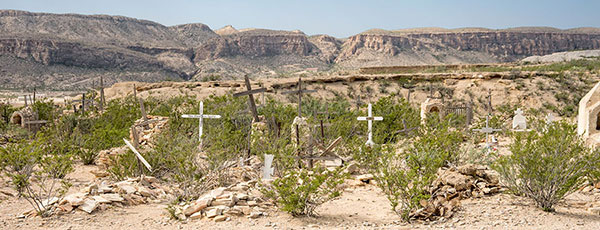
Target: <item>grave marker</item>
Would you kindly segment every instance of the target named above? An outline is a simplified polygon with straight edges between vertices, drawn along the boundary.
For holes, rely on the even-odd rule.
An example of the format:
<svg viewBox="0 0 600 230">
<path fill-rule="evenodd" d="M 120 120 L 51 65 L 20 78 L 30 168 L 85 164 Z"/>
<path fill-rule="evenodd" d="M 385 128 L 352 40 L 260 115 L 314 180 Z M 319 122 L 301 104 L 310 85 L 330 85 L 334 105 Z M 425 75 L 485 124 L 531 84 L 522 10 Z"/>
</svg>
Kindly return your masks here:
<svg viewBox="0 0 600 230">
<path fill-rule="evenodd" d="M 319 118 L 318 115 L 326 115 L 325 119 L 329 119 L 329 109 L 327 105 L 326 110 L 325 112 L 320 112 L 316 110 L 315 109 L 315 113 L 314 117 L 318 119 L 319 123 L 321 138 L 321 142 L 324 143 L 325 139 L 324 128 L 325 126 L 329 126 L 332 125 L 328 123 L 324 123 L 324 119 Z"/>
<path fill-rule="evenodd" d="M 523 131 L 527 129 L 527 120 L 524 115 L 523 117 L 523 112 L 519 107 L 515 112 L 515 116 L 513 117 L 512 128 L 513 129 L 517 131 Z"/>
<path fill-rule="evenodd" d="M 283 94 L 297 94 L 298 96 L 298 117 L 302 117 L 301 112 L 302 99 L 302 95 L 306 93 L 310 93 L 317 92 L 316 90 L 308 90 L 302 89 L 302 82 L 301 77 L 299 77 L 297 85 L 297 90 L 291 91 L 283 92 Z"/>
<path fill-rule="evenodd" d="M 406 124 L 406 121 L 403 119 L 402 121 L 404 128 L 401 130 L 396 131 L 395 134 L 398 134 L 403 133 L 407 134 L 412 131 L 417 129 L 419 127 L 414 127 L 408 128 Z"/>
<path fill-rule="evenodd" d="M 152 172 L 152 168 L 150 165 L 136 149 L 130 142 L 125 139 L 122 140 L 126 143 L 126 144 L 134 153 L 139 161 L 151 172 Z"/>
<path fill-rule="evenodd" d="M 546 117 L 545 116 L 546 122 L 547 125 L 551 125 L 554 122 L 555 118 L 553 114 L 552 113 L 548 113 Z"/>
<path fill-rule="evenodd" d="M 272 177 L 274 170 L 273 166 L 272 168 L 272 164 L 274 157 L 274 155 L 270 154 L 265 154 L 264 156 L 265 160 L 265 164 L 263 170 L 263 180 L 270 180 Z"/>
<path fill-rule="evenodd" d="M 103 81 L 103 77 L 101 75 L 100 80 L 100 110 L 103 111 L 105 102 L 104 87 Z"/>
<path fill-rule="evenodd" d="M 374 117 L 372 113 L 372 105 L 370 102 L 368 105 L 368 116 L 366 117 L 358 117 L 357 120 L 360 121 L 367 121 L 368 123 L 368 140 L 365 145 L 372 146 L 376 143 L 373 142 L 372 133 L 372 122 L 375 121 L 382 121 L 383 119 L 383 117 Z"/>
<path fill-rule="evenodd" d="M 478 129 L 473 129 L 473 131 L 481 132 L 486 134 L 486 145 L 489 149 L 491 146 L 491 145 L 489 141 L 490 134 L 494 133 L 495 132 L 502 131 L 502 129 L 496 129 L 489 127 L 489 116 L 490 115 L 486 116 L 486 125 L 484 128 Z"/>
<path fill-rule="evenodd" d="M 82 114 L 86 114 L 85 113 L 86 102 L 88 102 L 92 104 L 92 106 L 94 101 L 91 99 L 85 99 L 86 94 L 84 92 L 82 95 L 82 99 L 80 100 L 73 100 L 73 102 L 78 103 L 76 102 L 81 102 L 81 103 Z"/>
<path fill-rule="evenodd" d="M 245 91 L 233 94 L 234 97 L 244 96 L 248 96 L 249 105 L 249 109 L 250 109 L 254 118 L 254 122 L 258 122 L 259 120 L 256 104 L 255 103 L 253 94 L 259 93 L 263 92 L 263 100 L 264 98 L 264 93 L 266 90 L 266 88 L 253 89 L 252 90 L 251 85 L 247 74 L 243 77 L 245 78 L 245 83 L 247 90 L 248 91 Z"/>
<path fill-rule="evenodd" d="M 203 120 L 206 119 L 219 119 L 222 117 L 219 115 L 210 115 L 204 114 L 203 107 L 203 101 L 200 101 L 199 108 L 199 114 L 184 114 L 183 113 L 182 118 L 186 118 L 199 119 L 199 135 L 200 149 L 202 148 L 202 144 L 203 126 Z"/>
</svg>

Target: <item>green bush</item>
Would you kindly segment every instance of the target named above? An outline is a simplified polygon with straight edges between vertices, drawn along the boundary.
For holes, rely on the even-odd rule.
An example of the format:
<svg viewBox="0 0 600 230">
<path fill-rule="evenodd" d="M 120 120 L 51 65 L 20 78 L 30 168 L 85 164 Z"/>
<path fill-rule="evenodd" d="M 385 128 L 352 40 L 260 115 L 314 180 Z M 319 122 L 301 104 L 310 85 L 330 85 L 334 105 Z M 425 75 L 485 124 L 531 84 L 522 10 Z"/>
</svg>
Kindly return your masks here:
<svg viewBox="0 0 600 230">
<path fill-rule="evenodd" d="M 13 185 L 22 197 L 24 197 L 41 216 L 45 217 L 49 216 L 52 212 L 51 208 L 43 205 L 46 200 L 55 197 L 62 198 L 70 186 L 70 184 L 62 179 L 67 174 L 73 170 L 69 155 L 61 155 L 43 154 L 40 150 L 39 142 L 22 142 L 18 143 L 8 144 L 5 148 L 0 148 L 1 168 L 10 179 Z"/>
<path fill-rule="evenodd" d="M 560 121 L 546 126 L 542 130 L 523 133 L 515 133 L 510 149 L 513 154 L 499 158 L 493 166 L 501 175 L 505 184 L 514 192 L 533 199 L 538 206 L 546 211 L 553 211 L 556 203 L 563 199 L 563 197 L 577 189 L 585 182 L 584 177 L 591 172 L 599 170 L 596 167 L 600 154 L 586 147 L 584 140 L 576 134 L 575 126 L 564 121 Z"/>
<path fill-rule="evenodd" d="M 283 176 L 274 180 L 270 186 L 268 184 L 263 190 L 264 194 L 268 197 L 276 200 L 277 204 L 281 210 L 288 212 L 295 216 L 300 216 L 304 215 L 311 216 L 315 215 L 314 210 L 320 205 L 336 197 L 340 196 L 342 190 L 340 186 L 343 183 L 345 176 L 341 167 L 334 170 L 329 170 L 319 167 L 311 169 L 298 169 L 286 171 Z"/>
<path fill-rule="evenodd" d="M 432 118 L 419 132 L 419 136 L 412 140 L 409 146 L 400 153 L 397 153 L 395 149 L 389 145 L 383 146 L 376 146 L 362 149 L 364 162 L 369 165 L 380 187 L 390 202 L 393 211 L 401 215 L 404 220 L 408 220 L 411 213 L 422 207 L 422 201 L 429 199 L 431 195 L 429 189 L 432 182 L 437 178 L 436 173 L 440 167 L 451 165 L 457 162 L 460 149 L 460 144 L 463 139 L 462 134 L 458 131 L 450 129 L 447 123 Z"/>
</svg>

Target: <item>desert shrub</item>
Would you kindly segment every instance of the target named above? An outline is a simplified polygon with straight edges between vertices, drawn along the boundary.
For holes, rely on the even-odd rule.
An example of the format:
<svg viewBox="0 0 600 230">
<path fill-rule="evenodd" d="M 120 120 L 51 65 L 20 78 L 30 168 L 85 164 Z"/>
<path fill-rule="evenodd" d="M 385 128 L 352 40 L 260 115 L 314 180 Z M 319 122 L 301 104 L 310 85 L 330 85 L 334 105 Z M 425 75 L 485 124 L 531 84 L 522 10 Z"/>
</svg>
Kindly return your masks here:
<svg viewBox="0 0 600 230">
<path fill-rule="evenodd" d="M 33 110 L 36 111 L 38 115 L 38 119 L 41 120 L 53 121 L 58 115 L 57 111 L 53 102 L 54 101 L 47 101 L 37 100 L 32 106 Z"/>
<path fill-rule="evenodd" d="M 341 167 L 332 171 L 321 167 L 317 167 L 312 169 L 294 169 L 286 171 L 283 176 L 274 180 L 271 185 L 267 185 L 263 190 L 264 194 L 268 197 L 276 200 L 278 207 L 282 210 L 290 213 L 295 216 L 300 216 L 304 215 L 311 216 L 315 215 L 314 210 L 320 205 L 340 195 L 342 190 L 340 186 L 343 183 L 345 176 Z"/>
<path fill-rule="evenodd" d="M 0 148 L 0 152 L 2 169 L 11 180 L 11 182 L 21 196 L 25 198 L 39 214 L 43 217 L 49 216 L 53 211 L 48 203 L 51 199 L 56 198 L 61 199 L 70 187 L 69 183 L 62 179 L 67 174 L 72 171 L 72 167 L 69 155 L 63 155 L 43 154 L 37 142 L 20 142 L 22 143 L 10 144 L 4 148 Z"/>
<path fill-rule="evenodd" d="M 568 194 L 578 188 L 584 181 L 584 177 L 590 172 L 596 170 L 595 165 L 598 161 L 600 154 L 586 147 L 584 140 L 576 134 L 575 126 L 563 121 L 544 126 L 541 130 L 522 133 L 514 133 L 513 142 L 510 146 L 511 155 L 500 157 L 493 166 L 501 175 L 505 184 L 514 192 L 533 199 L 538 206 L 546 211 L 552 211 L 555 204 Z"/>
<path fill-rule="evenodd" d="M 395 143 L 400 137 L 404 137 L 406 133 L 395 133 L 398 131 L 404 129 L 403 120 L 406 122 L 407 128 L 419 127 L 420 123 L 420 118 L 419 111 L 413 107 L 403 98 L 396 98 L 394 95 L 380 98 L 373 106 L 373 112 L 375 116 L 382 116 L 384 121 L 378 121 L 374 122 L 373 134 L 373 138 L 377 140 L 381 143 Z M 367 130 L 366 126 L 366 122 L 361 122 L 361 128 L 366 134 Z M 366 111 L 362 113 L 366 115 Z"/>
<path fill-rule="evenodd" d="M 411 213 L 422 207 L 422 201 L 429 199 L 431 195 L 428 188 L 436 177 L 436 173 L 440 167 L 450 165 L 457 161 L 460 144 L 463 138 L 460 132 L 450 129 L 446 123 L 432 119 L 419 131 L 421 133 L 411 141 L 410 145 L 399 153 L 391 146 L 377 146 L 363 149 L 364 155 L 363 159 L 367 159 L 367 164 L 369 164 L 378 183 L 377 184 L 382 190 L 390 202 L 393 211 L 399 214 L 404 220 L 408 220 Z"/>
<path fill-rule="evenodd" d="M 18 143 L 9 143 L 6 147 L 0 148 L 0 156 L 2 169 L 9 178 L 19 194 L 22 194 L 29 182 L 29 179 L 33 173 L 33 169 L 41 156 L 33 144 L 22 141 Z"/>
</svg>

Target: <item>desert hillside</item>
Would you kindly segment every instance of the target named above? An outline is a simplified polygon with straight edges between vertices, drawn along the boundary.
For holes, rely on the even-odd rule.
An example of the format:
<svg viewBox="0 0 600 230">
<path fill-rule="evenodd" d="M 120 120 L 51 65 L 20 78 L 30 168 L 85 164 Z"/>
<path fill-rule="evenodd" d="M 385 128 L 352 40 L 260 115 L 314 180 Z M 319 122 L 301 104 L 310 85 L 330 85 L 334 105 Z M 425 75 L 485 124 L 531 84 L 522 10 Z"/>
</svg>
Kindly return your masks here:
<svg viewBox="0 0 600 230">
<path fill-rule="evenodd" d="M 214 31 L 204 24 L 196 23 L 168 27 L 154 22 L 119 16 L 36 13 L 3 9 L 0 13 L 0 82 L 3 88 L 20 89 L 31 87 L 54 89 L 83 89 L 91 86 L 90 78 L 103 76 L 109 84 L 116 82 L 132 80 L 146 82 L 155 82 L 163 80 L 191 80 L 237 79 L 246 74 L 267 78 L 281 77 L 300 72 L 311 74 L 318 72 L 354 71 L 361 67 L 411 65 L 513 62 L 532 55 L 546 55 L 557 52 L 600 48 L 600 34 L 598 28 L 579 28 L 564 30 L 549 28 L 528 27 L 497 30 L 481 28 L 448 29 L 436 28 L 424 28 L 393 31 L 371 30 L 342 39 L 324 35 L 309 36 L 299 31 L 278 31 L 263 29 L 237 29 L 231 26 Z"/>
</svg>

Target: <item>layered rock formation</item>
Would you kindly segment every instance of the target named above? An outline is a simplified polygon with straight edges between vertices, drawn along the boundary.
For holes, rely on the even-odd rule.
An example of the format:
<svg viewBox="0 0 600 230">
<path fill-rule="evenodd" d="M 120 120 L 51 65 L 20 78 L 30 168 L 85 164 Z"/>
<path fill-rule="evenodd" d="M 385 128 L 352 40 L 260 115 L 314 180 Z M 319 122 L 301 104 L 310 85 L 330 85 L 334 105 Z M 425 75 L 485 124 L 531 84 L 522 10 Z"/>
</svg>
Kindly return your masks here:
<svg viewBox="0 0 600 230">
<path fill-rule="evenodd" d="M 1 10 L 0 15 L 0 83 L 6 88 L 19 88 L 25 85 L 53 88 L 80 88 L 91 86 L 90 78 L 104 76 L 107 83 L 125 80 L 145 81 L 203 79 L 233 79 L 249 73 L 266 77 L 303 71 L 309 68 L 327 70 L 333 67 L 352 69 L 368 66 L 480 63 L 515 61 L 531 55 L 545 55 L 560 51 L 595 49 L 600 48 L 600 28 L 581 28 L 566 30 L 539 27 L 498 30 L 479 28 L 468 28 L 451 30 L 438 28 L 424 28 L 395 31 L 371 30 L 342 40 L 326 35 L 309 36 L 299 31 L 279 31 L 260 29 L 246 29 L 238 30 L 230 26 L 214 31 L 204 24 L 187 24 L 168 27 L 154 22 L 118 16 L 37 13 L 9 10 Z"/>
</svg>

